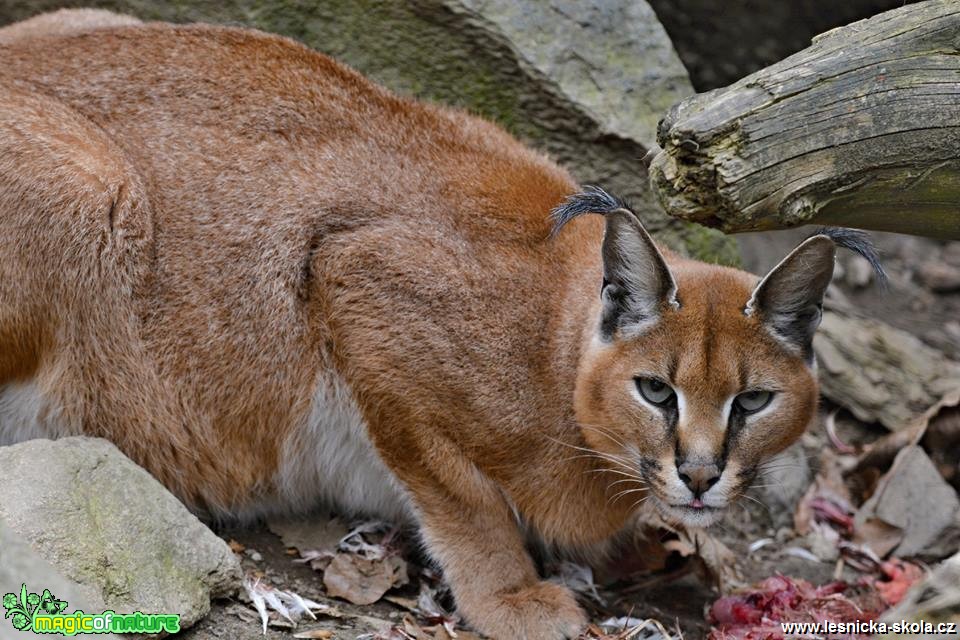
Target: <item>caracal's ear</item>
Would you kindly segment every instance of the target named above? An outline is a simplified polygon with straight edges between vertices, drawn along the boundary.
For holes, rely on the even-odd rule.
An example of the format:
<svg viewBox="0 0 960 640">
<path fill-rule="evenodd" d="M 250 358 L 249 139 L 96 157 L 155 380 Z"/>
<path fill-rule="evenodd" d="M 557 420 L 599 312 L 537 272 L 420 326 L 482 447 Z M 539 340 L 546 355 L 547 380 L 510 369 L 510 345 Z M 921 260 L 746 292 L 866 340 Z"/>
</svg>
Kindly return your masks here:
<svg viewBox="0 0 960 640">
<path fill-rule="evenodd" d="M 823 296 L 832 278 L 836 246 L 832 239 L 825 235 L 816 235 L 804 241 L 766 275 L 757 286 L 744 310 L 747 315 L 757 314 L 769 330 L 781 341 L 807 358 L 811 352 L 812 338 L 821 320 Z"/>
<path fill-rule="evenodd" d="M 660 251 L 633 211 L 622 201 L 595 187 L 587 187 L 583 192 L 574 195 L 552 212 L 555 223 L 554 234 L 569 220 L 584 213 L 598 213 L 606 217 L 606 228 L 602 246 L 603 278 L 600 293 L 603 303 L 599 329 L 602 339 L 611 340 L 619 334 L 635 333 L 656 321 L 663 309 L 669 306 L 678 307 L 676 283 Z"/>
<path fill-rule="evenodd" d="M 812 340 L 822 315 L 822 302 L 833 273 L 836 246 L 854 251 L 867 260 L 875 270 L 880 287 L 886 287 L 886 276 L 877 252 L 868 235 L 858 230 L 839 228 L 822 228 L 802 243 L 760 281 L 745 308 L 746 315 L 757 314 L 772 333 L 792 348 L 796 349 L 808 360 L 812 359 Z"/>
</svg>

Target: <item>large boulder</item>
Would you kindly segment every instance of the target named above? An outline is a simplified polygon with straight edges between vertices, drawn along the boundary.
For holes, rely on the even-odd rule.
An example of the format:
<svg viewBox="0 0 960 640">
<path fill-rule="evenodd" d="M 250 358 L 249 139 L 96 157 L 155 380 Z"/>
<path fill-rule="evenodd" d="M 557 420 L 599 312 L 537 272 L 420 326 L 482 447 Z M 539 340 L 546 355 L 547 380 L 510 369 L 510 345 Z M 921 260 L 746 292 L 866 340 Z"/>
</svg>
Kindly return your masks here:
<svg viewBox="0 0 960 640">
<path fill-rule="evenodd" d="M 658 120 L 672 104 L 693 93 L 686 71 L 651 8 L 644 0 L 552 0 L 518 3 L 508 0 L 321 0 L 304 4 L 274 0 L 233 0 L 222 4 L 191 0 L 169 4 L 142 0 L 94 0 L 83 4 L 126 12 L 146 20 L 195 21 L 248 26 L 293 37 L 344 62 L 398 92 L 462 107 L 490 118 L 568 167 L 583 184 L 597 183 L 631 200 L 653 232 L 680 251 L 719 262 L 737 262 L 736 245 L 716 232 L 668 218 L 650 194 L 642 160 L 653 141 Z M 63 6 L 62 0 L 40 0 L 29 3 L 0 0 L 0 25 Z"/>
<path fill-rule="evenodd" d="M 68 603 L 67 613 L 79 610 L 89 613 L 102 612 L 81 592 L 85 591 L 76 583 L 63 577 L 55 568 L 22 537 L 8 527 L 4 522 L 0 519 L 0 594 L 19 594 L 22 585 L 26 584 L 30 590 L 48 589 L 57 599 Z M 9 617 L 7 622 L 0 620 L 0 638 L 13 637 L 12 621 Z M 17 634 L 15 638 L 46 637 L 31 632 L 24 634 Z M 111 634 L 97 636 L 106 640 L 117 640 L 118 636 Z"/>
<path fill-rule="evenodd" d="M 181 614 L 181 627 L 190 626 L 209 611 L 211 598 L 235 593 L 241 578 L 240 564 L 225 542 L 210 531 L 154 478 L 123 455 L 113 444 L 101 439 L 74 437 L 55 441 L 33 440 L 0 449 L 0 519 L 24 542 L 74 585 L 80 601 L 87 602 L 86 612 L 102 611 Z M 76 608 L 72 601 L 44 584 L 48 578 L 43 567 L 9 569 L 4 556 L 0 585 L 9 591 L 9 584 L 26 582 L 30 589 L 48 588 Z"/>
</svg>

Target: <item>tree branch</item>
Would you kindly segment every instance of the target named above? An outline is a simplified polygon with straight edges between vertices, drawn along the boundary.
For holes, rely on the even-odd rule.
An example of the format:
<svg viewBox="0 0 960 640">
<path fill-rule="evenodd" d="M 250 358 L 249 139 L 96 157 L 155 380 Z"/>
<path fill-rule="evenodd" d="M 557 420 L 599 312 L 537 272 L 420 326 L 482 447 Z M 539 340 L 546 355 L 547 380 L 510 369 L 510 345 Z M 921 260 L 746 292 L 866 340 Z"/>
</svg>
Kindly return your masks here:
<svg viewBox="0 0 960 640">
<path fill-rule="evenodd" d="M 658 141 L 662 148 L 650 165 L 651 185 L 665 208 L 671 215 L 731 232 L 783 228 L 815 223 L 960 239 L 960 4 L 955 0 L 930 0 L 881 14 L 818 36 L 810 47 L 731 86 L 692 97 L 675 106 L 660 124 Z"/>
</svg>

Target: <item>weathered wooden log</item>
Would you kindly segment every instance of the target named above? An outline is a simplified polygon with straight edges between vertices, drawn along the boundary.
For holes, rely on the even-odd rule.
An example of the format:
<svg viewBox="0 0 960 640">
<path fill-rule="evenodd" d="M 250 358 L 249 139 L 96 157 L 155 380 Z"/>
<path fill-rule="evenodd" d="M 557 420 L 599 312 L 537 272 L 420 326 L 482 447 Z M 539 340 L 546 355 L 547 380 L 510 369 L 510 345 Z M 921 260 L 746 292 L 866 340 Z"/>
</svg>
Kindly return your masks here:
<svg viewBox="0 0 960 640">
<path fill-rule="evenodd" d="M 960 0 L 930 0 L 881 14 L 817 36 L 810 47 L 731 86 L 691 97 L 675 106 L 661 123 L 657 139 L 662 149 L 651 162 L 651 184 L 669 214 L 730 232 L 784 228 L 813 223 L 892 231 L 960 240 Z"/>
</svg>

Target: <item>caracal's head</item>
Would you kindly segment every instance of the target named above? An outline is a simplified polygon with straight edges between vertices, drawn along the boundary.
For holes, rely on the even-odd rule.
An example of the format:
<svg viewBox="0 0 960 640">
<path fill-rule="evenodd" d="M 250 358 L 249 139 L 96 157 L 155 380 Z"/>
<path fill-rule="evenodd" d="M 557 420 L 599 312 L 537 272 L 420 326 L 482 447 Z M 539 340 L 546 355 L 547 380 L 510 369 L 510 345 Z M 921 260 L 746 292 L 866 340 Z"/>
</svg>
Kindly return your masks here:
<svg viewBox="0 0 960 640">
<path fill-rule="evenodd" d="M 597 189 L 571 199 L 554 213 L 559 223 L 586 211 L 606 214 L 606 231 L 602 246 L 603 282 L 598 284 L 599 310 L 578 370 L 575 394 L 576 415 L 587 444 L 610 469 L 612 495 L 636 503 L 649 501 L 670 521 L 690 526 L 706 526 L 718 520 L 726 509 L 753 484 L 764 464 L 799 438 L 815 416 L 818 396 L 812 340 L 821 317 L 822 298 L 833 274 L 835 240 L 823 233 L 807 239 L 762 278 L 738 270 L 679 259 L 666 260 L 635 215 L 621 202 Z M 855 231 L 836 235 L 839 243 L 869 252 L 869 244 Z"/>
</svg>

